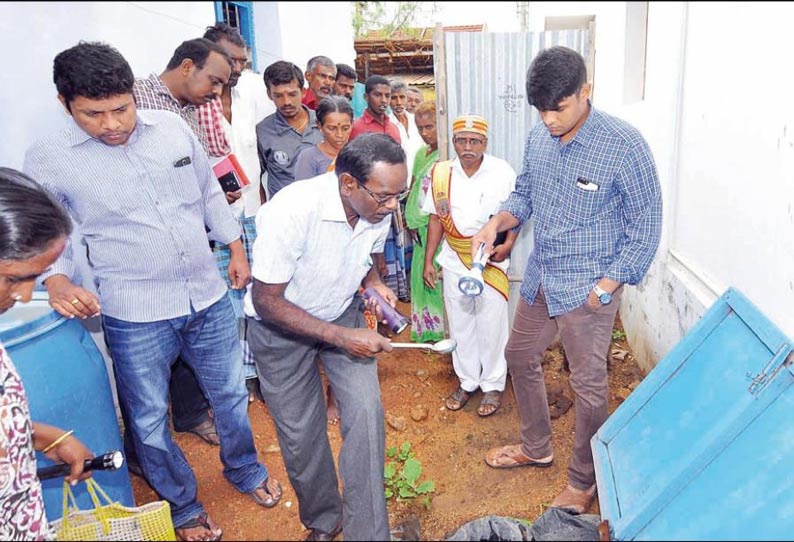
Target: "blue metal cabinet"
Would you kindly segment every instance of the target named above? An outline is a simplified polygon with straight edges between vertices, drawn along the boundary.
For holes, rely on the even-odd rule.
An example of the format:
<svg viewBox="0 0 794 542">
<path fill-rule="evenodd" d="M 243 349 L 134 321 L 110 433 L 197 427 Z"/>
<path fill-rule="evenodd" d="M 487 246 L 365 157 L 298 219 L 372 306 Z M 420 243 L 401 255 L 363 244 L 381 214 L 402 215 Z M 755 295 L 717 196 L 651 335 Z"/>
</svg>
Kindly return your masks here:
<svg viewBox="0 0 794 542">
<path fill-rule="evenodd" d="M 792 343 L 737 290 L 729 289 L 598 430 L 592 441 L 602 519 L 609 520 L 615 540 L 710 540 L 791 539 L 794 535 L 794 383 Z"/>
</svg>

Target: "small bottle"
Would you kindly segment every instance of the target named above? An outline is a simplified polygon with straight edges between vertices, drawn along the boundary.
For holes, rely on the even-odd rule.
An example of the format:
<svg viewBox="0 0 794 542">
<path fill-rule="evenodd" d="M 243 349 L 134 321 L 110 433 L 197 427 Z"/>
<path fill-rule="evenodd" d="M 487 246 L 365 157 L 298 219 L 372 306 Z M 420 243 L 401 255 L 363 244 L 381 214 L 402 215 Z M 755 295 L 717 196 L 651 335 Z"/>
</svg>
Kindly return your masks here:
<svg viewBox="0 0 794 542">
<path fill-rule="evenodd" d="M 366 300 L 375 299 L 380 308 L 382 314 L 392 332 L 398 334 L 404 330 L 408 325 L 408 319 L 391 306 L 377 291 L 370 287 L 369 287 L 364 290 L 364 296 Z"/>
</svg>

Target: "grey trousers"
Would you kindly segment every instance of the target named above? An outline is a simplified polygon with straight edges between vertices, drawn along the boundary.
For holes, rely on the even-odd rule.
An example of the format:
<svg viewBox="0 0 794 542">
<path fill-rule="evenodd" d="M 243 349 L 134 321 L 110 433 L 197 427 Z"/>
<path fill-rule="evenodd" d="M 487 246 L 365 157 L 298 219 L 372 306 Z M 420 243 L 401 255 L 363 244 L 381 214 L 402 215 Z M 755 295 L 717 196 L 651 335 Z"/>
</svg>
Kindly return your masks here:
<svg viewBox="0 0 794 542">
<path fill-rule="evenodd" d="M 550 318 L 544 294 L 540 287 L 532 306 L 521 298 L 517 308 L 512 329 L 505 351 L 508 368 L 511 375 L 520 418 L 522 451 L 530 457 L 539 459 L 552 455 L 551 426 L 542 363 L 544 353 L 559 332 L 570 366 L 570 383 L 575 395 L 575 434 L 573 451 L 568 467 L 569 484 L 578 489 L 586 489 L 596 483 L 590 439 L 607 418 L 608 387 L 606 358 L 623 287 L 615 292 L 611 303 L 594 311 L 586 304 L 562 315 Z"/>
<path fill-rule="evenodd" d="M 297 495 L 301 521 L 308 528 L 331 533 L 341 521 L 345 540 L 389 540 L 390 532 L 384 491 L 385 427 L 375 358 L 355 358 L 336 347 L 295 334 L 251 318 L 247 337 L 255 357 L 262 393 L 276 425 L 280 447 L 291 483 Z M 340 497 L 333 455 L 328 441 L 326 405 L 317 360 L 319 356 L 338 403 L 343 442 L 339 456 L 339 470 L 344 490 Z M 334 323 L 348 328 L 365 327 L 360 298 L 356 297 L 350 307 Z"/>
</svg>

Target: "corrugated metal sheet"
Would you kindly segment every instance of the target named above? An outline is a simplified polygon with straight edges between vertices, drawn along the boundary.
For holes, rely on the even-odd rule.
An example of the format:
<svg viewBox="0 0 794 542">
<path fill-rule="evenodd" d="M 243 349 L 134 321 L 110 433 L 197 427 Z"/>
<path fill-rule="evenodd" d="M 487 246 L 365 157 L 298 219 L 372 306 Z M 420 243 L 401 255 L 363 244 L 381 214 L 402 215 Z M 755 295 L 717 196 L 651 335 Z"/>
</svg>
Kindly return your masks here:
<svg viewBox="0 0 794 542">
<path fill-rule="evenodd" d="M 447 109 L 449 116 L 447 129 L 450 134 L 452 121 L 458 114 L 471 113 L 480 114 L 489 121 L 489 153 L 507 160 L 516 170 L 520 169 L 525 139 L 530 129 L 540 120 L 536 110 L 528 105 L 526 94 L 526 71 L 531 61 L 540 50 L 556 45 L 562 45 L 578 51 L 587 59 L 587 30 L 567 30 L 535 33 L 449 33 L 445 35 L 447 78 Z M 450 157 L 455 154 L 450 142 Z"/>
<path fill-rule="evenodd" d="M 542 49 L 557 45 L 566 46 L 579 52 L 588 61 L 588 30 L 565 30 L 531 33 L 445 33 L 444 40 L 447 81 L 446 92 L 447 96 L 449 157 L 455 156 L 451 141 L 452 122 L 457 115 L 470 113 L 479 114 L 489 121 L 488 153 L 507 160 L 519 174 L 521 169 L 525 140 L 531 128 L 540 121 L 537 111 L 528 104 L 526 94 L 526 72 L 532 60 Z M 518 296 L 518 284 L 523 276 L 527 260 L 532 248 L 531 224 L 523 228 L 513 248 L 509 276 L 514 281 L 511 285 L 510 306 L 511 322 Z M 436 81 L 444 80 L 436 73 Z"/>
</svg>

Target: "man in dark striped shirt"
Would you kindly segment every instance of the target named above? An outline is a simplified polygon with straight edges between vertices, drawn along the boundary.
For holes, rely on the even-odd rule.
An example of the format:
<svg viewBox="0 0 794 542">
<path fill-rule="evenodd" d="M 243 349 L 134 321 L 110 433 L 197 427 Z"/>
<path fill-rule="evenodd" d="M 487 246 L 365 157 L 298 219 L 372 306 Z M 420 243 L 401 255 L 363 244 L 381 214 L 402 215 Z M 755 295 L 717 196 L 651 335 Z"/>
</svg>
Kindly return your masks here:
<svg viewBox="0 0 794 542">
<path fill-rule="evenodd" d="M 230 77 L 231 61 L 225 51 L 216 44 L 204 38 L 197 38 L 180 43 L 162 74 L 152 73 L 146 78 L 136 80 L 133 90 L 137 108 L 164 110 L 178 114 L 190 127 L 201 143 L 205 151 L 209 150 L 207 138 L 199 123 L 197 108 L 214 100 L 221 92 Z"/>
<path fill-rule="evenodd" d="M 529 67 L 526 86 L 529 104 L 537 108 L 543 122 L 534 127 L 527 140 L 522 171 L 516 180 L 516 188 L 500 210 L 472 239 L 472 253 L 482 241 L 490 251 L 497 233 L 513 228 L 534 217 L 534 249 L 528 260 L 512 331 L 505 352 L 521 420 L 521 443 L 494 448 L 486 454 L 486 463 L 495 468 L 526 466 L 547 467 L 552 465 L 551 428 L 542 368 L 543 354 L 559 333 L 570 364 L 570 382 L 576 396 L 575 446 L 568 467 L 568 486 L 551 504 L 578 513 L 586 512 L 595 496 L 596 486 L 590 439 L 607 417 L 608 392 L 606 358 L 624 283 L 639 284 L 650 266 L 660 241 L 662 221 L 661 191 L 651 151 L 640 133 L 627 123 L 593 108 L 584 60 L 576 51 L 563 47 L 553 47 L 540 52 Z"/>
<path fill-rule="evenodd" d="M 200 141 L 203 149 L 208 151 L 208 138 L 199 123 L 197 108 L 215 99 L 230 78 L 231 62 L 225 51 L 209 40 L 200 38 L 185 41 L 177 47 L 162 74 L 151 73 L 147 78 L 135 79 L 133 93 L 137 109 L 170 111 L 180 116 L 187 124 Z M 210 414 L 210 406 L 192 372 L 180 357 L 173 367 L 170 384 L 172 421 L 176 432 L 192 432 L 211 445 L 219 445 L 217 430 Z M 130 470 L 136 474 L 141 474 L 137 456 L 125 431 L 125 450 Z M 227 202 L 231 203 L 239 197 L 239 193 L 226 193 Z"/>
</svg>

